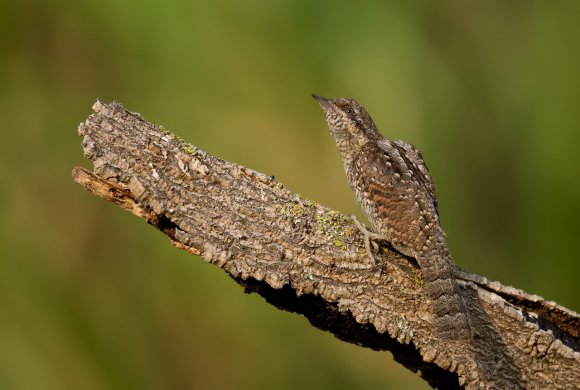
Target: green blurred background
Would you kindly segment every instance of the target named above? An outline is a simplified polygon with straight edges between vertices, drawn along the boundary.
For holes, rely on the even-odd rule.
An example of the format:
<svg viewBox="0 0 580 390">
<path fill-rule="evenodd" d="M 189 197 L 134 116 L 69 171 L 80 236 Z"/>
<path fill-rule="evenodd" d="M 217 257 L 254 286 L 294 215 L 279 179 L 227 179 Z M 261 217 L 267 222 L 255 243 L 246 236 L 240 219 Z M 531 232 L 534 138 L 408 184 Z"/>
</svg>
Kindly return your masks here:
<svg viewBox="0 0 580 390">
<path fill-rule="evenodd" d="M 256 295 L 247 295 L 220 270 L 171 247 L 167 238 L 128 213 L 82 190 L 70 180 L 73 165 L 92 166 L 83 158 L 76 126 L 88 116 L 96 99 L 116 100 L 215 155 L 273 175 L 296 193 L 346 213 L 358 212 L 321 111 L 309 94 L 354 97 L 366 106 L 386 137 L 410 141 L 422 150 L 437 184 L 443 222 L 454 258 L 462 268 L 543 296 L 580 311 L 579 223 L 580 217 L 580 24 L 580 2 L 512 1 L 369 1 L 365 2 L 268 0 L 254 1 L 111 1 L 86 2 L 2 0 L 0 4 L 0 178 L 3 187 L 0 193 L 0 389 L 321 389 L 427 388 L 419 378 L 393 362 L 390 354 L 374 352 L 340 342 L 327 333 L 312 328 L 303 317 L 275 310 Z"/>
</svg>

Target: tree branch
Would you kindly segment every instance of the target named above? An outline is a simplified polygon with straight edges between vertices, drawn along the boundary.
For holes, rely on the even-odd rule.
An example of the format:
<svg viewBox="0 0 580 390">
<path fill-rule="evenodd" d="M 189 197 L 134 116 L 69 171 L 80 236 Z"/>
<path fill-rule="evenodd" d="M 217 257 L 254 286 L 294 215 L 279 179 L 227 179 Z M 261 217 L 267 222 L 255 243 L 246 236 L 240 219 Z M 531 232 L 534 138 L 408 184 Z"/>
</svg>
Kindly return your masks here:
<svg viewBox="0 0 580 390">
<path fill-rule="evenodd" d="M 223 269 L 249 292 L 256 292 L 277 308 L 303 314 L 314 326 L 331 332 L 341 340 L 377 350 L 389 350 L 396 360 L 412 371 L 417 372 L 434 388 L 575 388 L 580 382 L 580 315 L 541 298 L 462 271 L 456 272 L 475 332 L 472 342 L 442 340 L 432 332 L 430 306 L 421 289 L 421 274 L 414 261 L 386 247 L 376 256 L 377 265 L 372 264 L 365 253 L 363 238 L 350 218 L 294 194 L 273 178 L 207 154 L 157 126 L 147 122 L 138 114 L 128 112 L 118 103 L 106 104 L 98 101 L 93 107 L 95 112 L 79 128 L 85 156 L 94 162 L 94 173 L 78 167 L 73 170 L 74 180 L 84 188 L 142 218 L 171 238 L 173 244 Z"/>
</svg>

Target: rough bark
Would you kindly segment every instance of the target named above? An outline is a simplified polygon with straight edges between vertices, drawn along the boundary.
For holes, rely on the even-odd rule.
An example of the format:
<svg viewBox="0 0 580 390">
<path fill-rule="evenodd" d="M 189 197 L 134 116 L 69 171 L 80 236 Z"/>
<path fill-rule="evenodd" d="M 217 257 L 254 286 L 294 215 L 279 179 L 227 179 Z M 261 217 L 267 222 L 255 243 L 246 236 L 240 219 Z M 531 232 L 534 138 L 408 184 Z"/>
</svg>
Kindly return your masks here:
<svg viewBox="0 0 580 390">
<path fill-rule="evenodd" d="M 363 238 L 349 217 L 294 194 L 273 178 L 207 154 L 116 103 L 108 104 L 98 102 L 93 106 L 94 112 L 79 128 L 85 156 L 94 162 L 94 173 L 78 167 L 73 170 L 74 180 L 84 188 L 140 216 L 168 236 L 173 244 L 223 269 L 249 292 L 255 292 L 280 309 L 304 314 L 314 326 L 331 332 L 341 340 L 377 350 L 389 350 L 398 362 L 422 376 L 431 386 L 441 388 L 577 388 L 580 383 L 580 317 L 577 313 L 514 288 L 457 270 L 456 274 L 475 332 L 473 340 L 445 341 L 434 334 L 428 300 L 421 291 L 422 278 L 416 262 L 388 248 L 375 255 L 378 265 L 373 265 L 365 254 Z"/>
</svg>

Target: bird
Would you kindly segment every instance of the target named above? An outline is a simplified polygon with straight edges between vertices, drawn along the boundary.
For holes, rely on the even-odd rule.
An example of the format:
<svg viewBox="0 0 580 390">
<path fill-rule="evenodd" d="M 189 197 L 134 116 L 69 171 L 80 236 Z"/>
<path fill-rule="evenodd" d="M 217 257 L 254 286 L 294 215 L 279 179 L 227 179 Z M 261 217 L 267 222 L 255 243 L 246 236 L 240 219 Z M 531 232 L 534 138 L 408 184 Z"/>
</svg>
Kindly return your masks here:
<svg viewBox="0 0 580 390">
<path fill-rule="evenodd" d="M 424 293 L 430 301 L 434 328 L 439 335 L 448 339 L 463 339 L 471 337 L 471 326 L 465 304 L 453 272 L 455 267 L 446 242 L 446 235 L 441 227 L 437 200 L 433 180 L 420 151 L 412 145 L 404 141 L 393 141 L 383 137 L 369 114 L 364 107 L 351 98 L 341 98 L 329 99 L 313 94 L 324 112 L 326 121 L 340 153 L 348 181 L 358 203 L 372 226 L 373 231 L 369 231 L 354 218 L 354 222 L 364 234 L 367 253 L 374 263 L 369 241 L 386 240 L 395 250 L 408 257 L 415 259 L 421 270 Z"/>
</svg>

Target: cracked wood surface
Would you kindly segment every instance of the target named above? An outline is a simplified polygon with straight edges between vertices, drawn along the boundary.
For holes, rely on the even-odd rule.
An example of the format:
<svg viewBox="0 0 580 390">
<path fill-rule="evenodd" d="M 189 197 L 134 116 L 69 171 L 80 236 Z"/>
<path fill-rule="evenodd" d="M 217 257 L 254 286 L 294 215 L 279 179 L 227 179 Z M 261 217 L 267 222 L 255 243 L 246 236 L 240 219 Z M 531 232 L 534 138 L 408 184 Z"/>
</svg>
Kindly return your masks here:
<svg viewBox="0 0 580 390">
<path fill-rule="evenodd" d="M 580 383 L 580 318 L 578 314 L 540 297 L 458 270 L 456 274 L 476 333 L 470 342 L 441 340 L 433 333 L 428 299 L 422 293 L 420 272 L 415 262 L 385 247 L 375 257 L 377 265 L 373 266 L 365 254 L 363 238 L 350 218 L 292 193 L 273 178 L 239 165 L 222 160 L 198 149 L 160 127 L 145 121 L 139 114 L 128 112 L 118 103 L 107 104 L 99 101 L 93 107 L 95 113 L 79 126 L 85 157 L 93 162 L 94 172 L 78 167 L 73 170 L 74 180 L 84 188 L 144 219 L 168 236 L 173 244 L 221 268 L 249 292 L 255 292 L 280 309 L 304 314 L 314 326 L 331 332 L 341 340 L 377 350 L 388 350 L 399 363 L 422 376 L 433 388 L 577 388 Z"/>
</svg>

